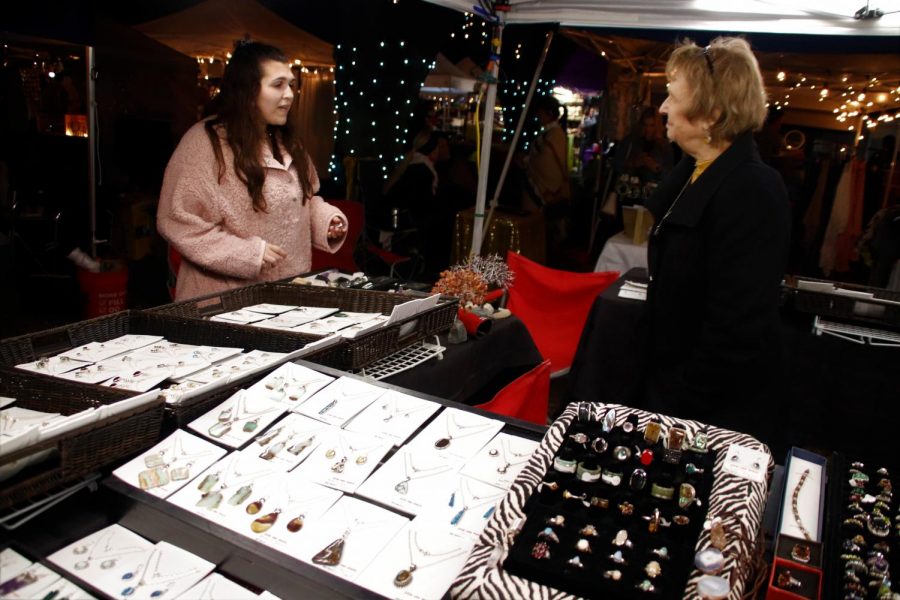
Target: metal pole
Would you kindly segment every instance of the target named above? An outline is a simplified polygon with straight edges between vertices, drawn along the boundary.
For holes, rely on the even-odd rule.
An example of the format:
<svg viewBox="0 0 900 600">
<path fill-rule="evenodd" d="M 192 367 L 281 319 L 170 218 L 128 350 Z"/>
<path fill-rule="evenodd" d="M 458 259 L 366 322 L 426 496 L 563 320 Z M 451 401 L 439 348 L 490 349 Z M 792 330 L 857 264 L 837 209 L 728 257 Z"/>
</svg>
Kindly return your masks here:
<svg viewBox="0 0 900 600">
<path fill-rule="evenodd" d="M 487 231 L 499 198 L 523 128 L 534 93 L 555 32 L 552 30 L 547 33 L 543 50 L 541 54 L 527 93 L 524 106 L 520 114 L 516 128 L 501 172 L 484 226 L 484 233 Z M 480 243 L 476 250 L 473 242 L 473 256 L 480 253 Z"/>
<path fill-rule="evenodd" d="M 97 246 L 98 242 L 96 232 L 96 189 L 97 123 L 95 79 L 96 75 L 95 68 L 95 55 L 93 46 L 86 46 L 87 92 L 88 147 L 89 191 L 89 210 L 91 245 L 91 255 L 95 260 L 97 256 Z"/>
<path fill-rule="evenodd" d="M 489 77 L 484 116 L 484 123 L 481 148 L 481 159 L 479 167 L 479 176 L 476 197 L 476 203 L 473 221 L 473 229 L 470 256 L 475 256 L 481 249 L 483 234 L 484 213 L 486 198 L 491 145 L 492 141 L 494 109 L 497 93 L 497 84 L 499 72 L 499 63 L 503 29 L 505 20 L 504 13 L 498 13 L 499 20 L 495 27 L 492 43 L 492 49 L 493 55 L 488 73 Z"/>
</svg>

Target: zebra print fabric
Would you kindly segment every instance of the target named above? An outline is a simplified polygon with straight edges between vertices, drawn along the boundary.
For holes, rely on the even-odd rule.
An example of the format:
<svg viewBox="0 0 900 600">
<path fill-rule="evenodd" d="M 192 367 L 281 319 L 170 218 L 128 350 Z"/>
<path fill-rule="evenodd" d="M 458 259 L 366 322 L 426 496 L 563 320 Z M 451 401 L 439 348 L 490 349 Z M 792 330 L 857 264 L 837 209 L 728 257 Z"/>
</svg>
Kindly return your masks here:
<svg viewBox="0 0 900 600">
<path fill-rule="evenodd" d="M 466 564 L 450 588 L 451 598 L 505 600 L 523 598 L 531 600 L 566 600 L 574 598 L 571 594 L 554 589 L 505 572 L 501 566 L 509 551 L 514 533 L 525 519 L 524 504 L 542 480 L 577 413 L 577 403 L 571 403 L 548 430 L 542 442 L 516 480 L 505 498 L 501 501 L 481 535 Z M 755 548 L 767 497 L 767 482 L 757 483 L 723 472 L 726 450 L 733 443 L 769 454 L 768 468 L 769 478 L 774 468 L 774 462 L 767 447 L 749 435 L 709 426 L 707 430 L 709 440 L 708 449 L 717 453 L 714 471 L 714 479 L 707 515 L 711 519 L 720 515 L 725 521 L 729 542 L 725 550 L 725 567 L 720 574 L 732 584 L 729 600 L 738 600 L 742 597 L 748 573 L 744 566 Z M 707 425 L 694 421 L 682 420 L 614 404 L 593 404 L 593 416 L 599 420 L 610 409 L 615 409 L 618 426 L 630 415 L 637 415 L 642 430 L 653 417 L 659 419 L 666 428 L 677 425 L 687 430 L 692 437 Z M 696 584 L 702 573 L 695 569 L 690 576 L 683 598 L 698 598 Z M 703 529 L 697 542 L 696 551 L 710 546 L 709 531 Z"/>
</svg>

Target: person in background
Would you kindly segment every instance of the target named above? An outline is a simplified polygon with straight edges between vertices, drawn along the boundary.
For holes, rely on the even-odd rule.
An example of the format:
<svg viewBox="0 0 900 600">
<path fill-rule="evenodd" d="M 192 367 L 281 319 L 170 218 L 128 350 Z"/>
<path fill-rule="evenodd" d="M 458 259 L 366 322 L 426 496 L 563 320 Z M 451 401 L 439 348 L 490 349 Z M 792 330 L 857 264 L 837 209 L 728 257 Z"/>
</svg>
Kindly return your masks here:
<svg viewBox="0 0 900 600">
<path fill-rule="evenodd" d="M 616 149 L 614 163 L 614 167 L 619 174 L 636 175 L 642 184 L 649 182 L 657 182 L 669 172 L 673 165 L 673 152 L 670 144 L 664 137 L 660 118 L 655 108 L 646 106 L 642 111 L 632 131 Z"/>
<path fill-rule="evenodd" d="M 766 95 L 757 61 L 745 39 L 722 36 L 703 48 L 687 40 L 673 52 L 667 64 L 668 96 L 658 111 L 666 117 L 666 136 L 686 154 L 646 204 L 654 216 L 649 245 L 649 284 L 647 300 L 646 402 L 651 410 L 751 433 L 770 441 L 781 375 L 780 288 L 789 250 L 790 213 L 786 189 L 779 173 L 761 161 L 752 135 L 766 119 Z"/>
<path fill-rule="evenodd" d="M 265 281 L 279 280 L 308 271 L 311 265 L 311 246 L 334 253 L 341 247 L 348 227 L 345 215 L 316 195 L 320 184 L 314 166 L 288 119 L 296 82 L 285 54 L 275 47 L 256 42 L 239 42 L 225 71 L 220 94 L 215 98 L 210 117 L 194 125 L 183 137 L 165 170 L 156 222 L 160 233 L 182 256 L 175 296 L 176 301 Z"/>
</svg>

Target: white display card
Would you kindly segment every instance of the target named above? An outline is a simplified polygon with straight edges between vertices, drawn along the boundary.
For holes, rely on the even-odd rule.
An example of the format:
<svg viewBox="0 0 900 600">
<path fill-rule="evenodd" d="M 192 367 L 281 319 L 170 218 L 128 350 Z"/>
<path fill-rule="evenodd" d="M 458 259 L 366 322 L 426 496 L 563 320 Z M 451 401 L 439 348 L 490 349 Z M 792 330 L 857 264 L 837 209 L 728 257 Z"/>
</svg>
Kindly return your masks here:
<svg viewBox="0 0 900 600">
<path fill-rule="evenodd" d="M 36 361 L 16 365 L 16 368 L 42 374 L 53 376 L 83 367 L 88 365 L 91 361 L 85 361 L 77 360 L 66 357 L 54 356 L 55 357 L 42 358 Z"/>
<path fill-rule="evenodd" d="M 260 313 L 268 315 L 277 315 L 298 309 L 300 307 L 293 305 L 286 305 L 267 303 L 260 303 L 250 306 L 244 307 L 243 310 Z"/>
<path fill-rule="evenodd" d="M 381 460 L 392 447 L 391 443 L 370 435 L 344 431 L 337 428 L 320 433 L 321 442 L 305 461 L 296 467 L 294 471 L 312 481 L 352 494 L 372 472 Z"/>
<path fill-rule="evenodd" d="M 279 466 L 281 470 L 291 470 L 308 457 L 319 445 L 321 441 L 321 433 L 334 430 L 334 427 L 298 414 L 293 413 L 276 423 L 268 430 L 256 438 L 240 452 L 244 454 L 253 455 Z"/>
<path fill-rule="evenodd" d="M 142 357 L 152 358 L 164 361 L 175 360 L 192 356 L 200 347 L 195 345 L 176 343 L 164 339 L 155 343 L 133 350 L 129 354 L 133 357 Z M 198 355 L 197 358 L 204 358 Z"/>
<path fill-rule="evenodd" d="M 296 555 L 298 559 L 347 580 L 354 581 L 375 557 L 408 522 L 405 517 L 361 500 L 344 496 L 320 519 L 307 525 L 308 531 L 298 546 Z"/>
<path fill-rule="evenodd" d="M 175 367 L 159 364 L 148 361 L 141 361 L 134 365 L 134 370 L 123 372 L 102 383 L 103 386 L 140 392 L 145 392 L 153 388 L 170 377 L 174 371 Z"/>
<path fill-rule="evenodd" d="M 74 583 L 63 578 L 61 578 L 51 586 L 51 588 L 46 590 L 45 598 L 51 598 L 50 593 L 53 594 L 52 598 L 58 598 L 68 600 L 96 600 L 96 597 L 88 593 Z"/>
<path fill-rule="evenodd" d="M 202 471 L 225 455 L 225 450 L 184 430 L 176 430 L 173 434 L 147 451 L 116 469 L 113 474 L 123 481 L 160 498 L 165 498 L 176 491 Z"/>
<path fill-rule="evenodd" d="M 289 362 L 280 366 L 248 389 L 252 392 L 265 397 L 270 400 L 278 402 L 290 409 L 300 405 L 317 392 L 334 381 L 334 378 L 304 366 Z"/>
<path fill-rule="evenodd" d="M 807 531 L 812 541 L 819 542 L 821 538 L 819 527 L 819 519 L 821 485 L 823 473 L 821 464 L 809 461 L 795 455 L 790 458 L 789 470 L 785 477 L 785 491 L 783 499 L 780 533 L 801 539 L 807 538 L 801 529 L 801 524 Z M 794 502 L 796 498 L 796 512 L 794 508 Z M 797 523 L 798 515 L 802 523 Z"/>
<path fill-rule="evenodd" d="M 314 335 L 324 335 L 336 332 L 345 328 L 358 324 L 356 320 L 348 317 L 341 317 L 336 314 L 325 318 L 312 321 L 298 326 L 293 330 L 299 333 Z"/>
<path fill-rule="evenodd" d="M 186 600 L 257 600 L 259 595 L 217 573 L 212 573 L 192 587 L 180 597 Z"/>
<path fill-rule="evenodd" d="M 284 360 L 286 353 L 266 352 L 255 350 L 238 355 L 216 364 L 208 368 L 180 379 L 178 381 L 188 380 L 204 383 L 220 380 L 229 381 L 268 367 Z"/>
<path fill-rule="evenodd" d="M 456 485 L 451 487 L 450 492 L 439 502 L 431 504 L 422 511 L 419 516 L 426 520 L 439 523 L 453 528 L 476 539 L 481 533 L 494 511 L 497 505 L 506 494 L 506 490 L 460 475 Z"/>
<path fill-rule="evenodd" d="M 233 347 L 203 346 L 198 346 L 191 355 L 193 355 L 214 364 L 227 359 L 241 354 L 244 350 L 243 348 Z"/>
<path fill-rule="evenodd" d="M 723 470 L 728 473 L 759 483 L 763 482 L 767 472 L 770 456 L 768 453 L 737 444 L 729 445 L 723 465 Z"/>
<path fill-rule="evenodd" d="M 104 382 L 114 377 L 121 377 L 140 369 L 140 365 L 122 361 L 119 357 L 96 363 L 88 364 L 77 369 L 56 375 L 57 377 L 73 381 L 91 384 L 96 384 Z"/>
<path fill-rule="evenodd" d="M 195 585 L 214 569 L 215 565 L 185 550 L 160 540 L 135 570 L 120 573 L 120 580 L 113 589 L 107 588 L 102 590 L 117 598 L 127 597 L 131 600 L 156 600 L 160 597 L 177 597 Z"/>
<path fill-rule="evenodd" d="M 458 472 L 462 464 L 462 460 L 439 457 L 429 453 L 416 453 L 406 447 L 402 447 L 359 487 L 357 494 L 410 514 L 419 514 L 423 509 L 436 503 L 446 502 L 453 488 L 458 482 Z"/>
<path fill-rule="evenodd" d="M 0 574 L 0 598 L 14 600 L 30 600 L 44 598 L 46 594 L 52 591 L 55 583 L 61 580 L 61 576 L 41 563 L 35 563 L 11 577 L 7 579 L 4 575 Z"/>
<path fill-rule="evenodd" d="M 270 475 L 283 473 L 279 466 L 250 455 L 232 452 L 197 476 L 193 481 L 168 498 L 170 502 L 204 518 L 223 524 L 240 516 L 249 506 L 264 497 L 255 489 L 257 481 Z"/>
<path fill-rule="evenodd" d="M 63 548 L 47 557 L 48 561 L 81 580 L 89 583 L 98 589 L 112 591 L 113 595 L 118 595 L 123 583 L 122 574 L 135 571 L 155 546 L 149 541 L 116 523 L 95 532 Z"/>
<path fill-rule="evenodd" d="M 349 338 L 353 338 L 359 335 L 379 328 L 385 325 L 390 318 L 384 315 L 380 315 L 372 319 L 358 323 L 349 327 L 342 329 L 338 332 L 342 337 Z"/>
<path fill-rule="evenodd" d="M 167 404 L 178 404 L 182 401 L 202 393 L 206 393 L 228 383 L 225 381 L 213 381 L 208 383 L 204 383 L 187 380 L 183 381 L 169 385 L 160 390 L 160 394 L 164 397 Z"/>
<path fill-rule="evenodd" d="M 445 408 L 437 417 L 409 442 L 408 445 L 424 452 L 433 453 L 458 459 L 467 460 L 473 456 L 505 426 L 501 421 L 454 408 Z"/>
<path fill-rule="evenodd" d="M 4 408 L 9 405 L 14 403 L 16 400 L 15 398 L 0 396 L 0 408 Z"/>
<path fill-rule="evenodd" d="M 218 314 L 210 317 L 210 320 L 220 322 L 243 324 L 248 324 L 268 318 L 270 316 L 263 313 L 250 311 L 243 309 L 238 309 L 240 310 L 231 311 Z"/>
<path fill-rule="evenodd" d="M 254 497 L 262 501 L 253 506 L 250 513 L 245 510 L 236 513 L 220 523 L 241 535 L 262 543 L 285 554 L 297 557 L 297 547 L 306 534 L 308 525 L 316 522 L 342 495 L 340 491 L 313 483 L 296 472 L 267 476 L 254 484 Z"/>
<path fill-rule="evenodd" d="M 472 458 L 468 460 L 460 473 L 489 484 L 505 489 L 509 489 L 522 469 L 524 469 L 534 452 L 540 446 L 539 442 L 500 432 Z"/>
<path fill-rule="evenodd" d="M 67 418 L 59 413 L 51 413 L 14 406 L 0 411 L 0 435 L 12 437 L 20 434 L 33 427 L 43 428 Z"/>
<path fill-rule="evenodd" d="M 358 312 L 343 311 L 335 313 L 334 317 L 351 319 L 356 323 L 364 323 L 381 317 L 388 318 L 388 317 L 378 312 Z"/>
<path fill-rule="evenodd" d="M 395 446 L 400 446 L 426 421 L 441 408 L 441 404 L 392 390 L 387 390 L 375 401 L 345 425 L 345 430 L 371 433 L 378 437 L 391 441 Z"/>
<path fill-rule="evenodd" d="M 299 318 L 299 314 L 307 318 L 305 322 L 321 319 L 340 311 L 339 307 L 316 307 L 302 306 L 297 308 L 289 313 L 292 317 Z"/>
<path fill-rule="evenodd" d="M 476 541 L 451 528 L 438 525 L 417 518 L 395 536 L 383 551 L 374 559 L 357 580 L 357 584 L 386 597 L 401 600 L 440 600 L 464 566 Z M 415 569 L 411 570 L 411 565 L 415 565 Z M 405 582 L 401 587 L 398 582 Z"/>
<path fill-rule="evenodd" d="M 315 394 L 300 406 L 293 411 L 333 425 L 342 426 L 382 395 L 386 389 L 353 378 L 341 377 Z"/>
<path fill-rule="evenodd" d="M 62 353 L 58 356 L 90 362 L 99 362 L 155 343 L 164 339 L 162 336 L 128 334 L 103 342 L 91 342 Z"/>
<path fill-rule="evenodd" d="M 261 394 L 243 390 L 239 390 L 224 402 L 188 424 L 189 428 L 206 437 L 232 448 L 240 447 L 264 430 L 286 410 L 281 403 L 269 400 Z"/>
<path fill-rule="evenodd" d="M 32 564 L 32 561 L 23 556 L 11 548 L 5 548 L 0 553 L 0 579 L 5 579 L 14 576 Z"/>
</svg>

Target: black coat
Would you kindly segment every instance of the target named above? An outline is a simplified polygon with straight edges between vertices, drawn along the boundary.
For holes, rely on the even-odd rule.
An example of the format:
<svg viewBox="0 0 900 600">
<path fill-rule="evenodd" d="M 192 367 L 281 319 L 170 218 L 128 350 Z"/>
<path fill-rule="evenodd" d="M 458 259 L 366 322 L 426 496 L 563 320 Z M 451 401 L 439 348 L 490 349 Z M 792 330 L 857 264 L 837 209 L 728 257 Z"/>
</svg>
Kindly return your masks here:
<svg viewBox="0 0 900 600">
<path fill-rule="evenodd" d="M 647 301 L 647 404 L 655 410 L 753 433 L 743 420 L 773 399 L 781 376 L 781 356 L 779 308 L 780 288 L 789 250 L 790 212 L 786 189 L 780 175 L 761 161 L 751 133 L 740 135 L 693 184 L 685 186 L 696 162 L 686 155 L 647 203 L 660 229 L 652 231 L 649 246 L 650 282 Z M 672 212 L 660 223 L 671 205 Z"/>
</svg>

